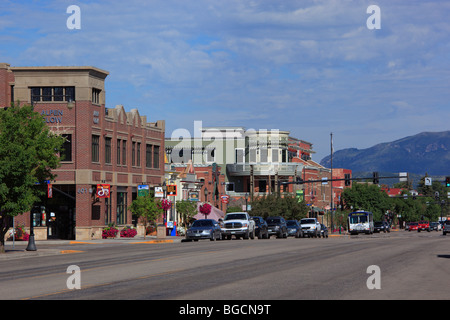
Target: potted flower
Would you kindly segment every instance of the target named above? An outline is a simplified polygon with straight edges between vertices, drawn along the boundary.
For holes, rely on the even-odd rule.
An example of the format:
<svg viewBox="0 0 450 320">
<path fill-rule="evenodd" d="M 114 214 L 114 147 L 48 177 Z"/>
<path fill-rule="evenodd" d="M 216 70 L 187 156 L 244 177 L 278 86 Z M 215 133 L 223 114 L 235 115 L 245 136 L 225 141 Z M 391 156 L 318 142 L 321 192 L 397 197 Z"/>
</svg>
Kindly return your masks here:
<svg viewBox="0 0 450 320">
<path fill-rule="evenodd" d="M 114 224 L 111 224 L 107 226 L 109 227 L 104 228 L 102 232 L 102 237 L 103 239 L 110 238 L 114 238 L 118 235 L 117 234 L 119 231 L 115 226 Z"/>
<path fill-rule="evenodd" d="M 162 199 L 161 202 L 161 206 L 164 211 L 166 211 L 170 209 L 172 205 L 172 202 L 170 200 L 166 199 Z"/>
<path fill-rule="evenodd" d="M 207 218 L 207 214 L 208 216 L 211 212 L 211 205 L 207 203 L 204 203 L 204 204 L 200 206 L 200 209 L 199 207 L 201 213 L 205 215 L 205 219 Z"/>
<path fill-rule="evenodd" d="M 25 227 L 24 225 L 20 225 L 14 228 L 14 238 L 15 240 L 19 240 L 28 241 L 29 239 L 29 234 L 26 232 Z M 12 241 L 12 231 L 10 234 L 10 238 Z"/>
<path fill-rule="evenodd" d="M 121 230 L 120 233 L 120 237 L 128 238 L 132 238 L 137 235 L 137 231 L 136 229 L 132 227 L 127 226 Z"/>
</svg>

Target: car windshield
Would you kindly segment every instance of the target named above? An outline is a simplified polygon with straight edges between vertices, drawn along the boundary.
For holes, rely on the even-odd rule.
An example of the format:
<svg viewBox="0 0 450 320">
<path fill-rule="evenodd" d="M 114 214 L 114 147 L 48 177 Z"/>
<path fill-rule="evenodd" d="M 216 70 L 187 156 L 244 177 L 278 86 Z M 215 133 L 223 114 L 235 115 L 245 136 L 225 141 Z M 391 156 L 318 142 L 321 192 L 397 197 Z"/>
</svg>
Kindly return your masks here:
<svg viewBox="0 0 450 320">
<path fill-rule="evenodd" d="M 278 218 L 269 218 L 265 221 L 269 224 L 272 223 L 280 223 L 281 220 Z"/>
<path fill-rule="evenodd" d="M 374 222 L 374 225 L 377 226 L 381 226 L 384 224 L 381 222 Z"/>
<path fill-rule="evenodd" d="M 313 219 L 302 219 L 301 222 L 301 224 L 315 224 L 315 220 Z"/>
<path fill-rule="evenodd" d="M 416 222 L 411 222 L 410 225 L 418 225 L 418 223 Z"/>
<path fill-rule="evenodd" d="M 287 223 L 287 226 L 296 226 L 296 222 L 294 221 L 287 221 L 286 225 Z"/>
<path fill-rule="evenodd" d="M 196 220 L 192 225 L 192 227 L 211 227 L 213 226 L 213 222 L 210 220 Z"/>
<path fill-rule="evenodd" d="M 234 214 L 227 214 L 224 220 L 246 220 L 247 218 L 246 214 L 244 213 L 236 213 Z"/>
</svg>

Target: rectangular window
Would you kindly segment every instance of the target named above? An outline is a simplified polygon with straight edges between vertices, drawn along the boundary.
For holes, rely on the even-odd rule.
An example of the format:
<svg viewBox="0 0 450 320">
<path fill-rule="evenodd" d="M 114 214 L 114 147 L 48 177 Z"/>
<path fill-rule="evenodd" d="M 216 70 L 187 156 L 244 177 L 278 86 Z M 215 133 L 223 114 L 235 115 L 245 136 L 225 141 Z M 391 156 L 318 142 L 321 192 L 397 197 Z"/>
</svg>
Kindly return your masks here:
<svg viewBox="0 0 450 320">
<path fill-rule="evenodd" d="M 131 159 L 131 165 L 134 166 L 135 166 L 136 160 L 135 162 L 136 156 L 136 142 L 132 141 L 132 149 L 131 154 L 132 158 Z"/>
<path fill-rule="evenodd" d="M 117 139 L 117 165 L 120 165 L 121 161 L 121 140 L 119 139 Z"/>
<path fill-rule="evenodd" d="M 146 144 L 146 167 L 148 168 L 152 168 L 152 145 L 150 144 Z"/>
<path fill-rule="evenodd" d="M 136 158 L 137 158 L 136 164 L 139 168 L 141 164 L 141 144 L 139 141 L 137 144 L 137 151 Z"/>
<path fill-rule="evenodd" d="M 101 90 L 100 89 L 92 88 L 92 103 L 96 104 L 100 104 L 100 94 Z"/>
<path fill-rule="evenodd" d="M 244 163 L 244 149 L 235 149 L 235 163 Z"/>
<path fill-rule="evenodd" d="M 61 154 L 60 152 L 61 160 L 62 161 L 72 161 L 72 135 L 70 134 L 64 134 L 62 135 L 65 139 L 65 140 L 63 144 Z"/>
<path fill-rule="evenodd" d="M 92 152 L 91 156 L 92 158 L 92 162 L 99 162 L 99 144 L 100 136 L 96 135 L 92 135 Z"/>
<path fill-rule="evenodd" d="M 112 206 L 111 203 L 111 196 L 110 194 L 110 198 L 105 198 L 105 223 L 106 225 L 112 222 L 111 211 Z"/>
<path fill-rule="evenodd" d="M 62 87 L 55 87 L 54 90 L 54 101 L 63 101 L 64 99 L 64 88 Z"/>
<path fill-rule="evenodd" d="M 68 101 L 70 100 L 75 101 L 75 87 L 31 87 L 31 99 L 33 102 L 46 101 L 44 102 L 51 101 Z"/>
<path fill-rule="evenodd" d="M 111 164 L 111 138 L 109 137 L 105 137 L 105 163 Z"/>
<path fill-rule="evenodd" d="M 153 148 L 153 168 L 159 168 L 159 165 L 160 147 L 155 145 Z"/>
<path fill-rule="evenodd" d="M 42 101 L 52 101 L 52 88 L 50 87 L 43 87 L 42 90 Z"/>
<path fill-rule="evenodd" d="M 117 216 L 116 223 L 120 225 L 125 224 L 126 224 L 127 208 L 127 193 L 125 192 L 117 192 Z"/>
<path fill-rule="evenodd" d="M 35 87 L 31 88 L 31 101 L 35 102 L 40 101 L 41 92 L 41 88 L 39 87 Z"/>
<path fill-rule="evenodd" d="M 69 101 L 70 100 L 75 101 L 75 87 L 65 87 L 65 101 Z"/>
<path fill-rule="evenodd" d="M 127 148 L 126 150 L 127 142 L 128 141 L 124 140 L 122 142 L 122 164 L 125 165 L 126 165 L 127 157 L 126 158 L 127 152 Z"/>
</svg>

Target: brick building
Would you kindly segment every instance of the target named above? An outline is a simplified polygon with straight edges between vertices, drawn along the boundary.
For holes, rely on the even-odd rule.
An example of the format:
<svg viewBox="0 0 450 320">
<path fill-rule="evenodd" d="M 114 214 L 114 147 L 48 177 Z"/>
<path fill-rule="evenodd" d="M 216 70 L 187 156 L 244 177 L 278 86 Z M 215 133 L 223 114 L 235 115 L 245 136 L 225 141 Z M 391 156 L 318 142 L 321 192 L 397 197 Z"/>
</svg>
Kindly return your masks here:
<svg viewBox="0 0 450 320">
<path fill-rule="evenodd" d="M 65 149 L 60 168 L 54 171 L 57 175 L 56 180 L 50 182 L 52 186 L 52 198 L 44 197 L 32 210 L 36 240 L 50 238 L 75 239 L 85 239 L 100 238 L 103 227 L 111 222 L 121 226 L 130 225 L 134 222 L 131 212 L 127 209 L 137 194 L 137 186 L 143 184 L 154 186 L 161 185 L 164 178 L 164 145 L 165 121 L 147 122 L 146 116 L 141 116 L 136 108 L 127 113 L 122 105 L 111 108 L 105 108 L 105 82 L 108 72 L 94 67 L 12 67 L 4 62 L 0 67 L 0 107 L 8 107 L 12 101 L 33 105 L 35 111 L 39 112 L 51 130 L 66 137 Z M 30 212 L 15 219 L 21 224 L 30 225 Z M 109 198 L 97 197 L 103 194 L 96 191 L 107 190 L 109 185 Z"/>
</svg>

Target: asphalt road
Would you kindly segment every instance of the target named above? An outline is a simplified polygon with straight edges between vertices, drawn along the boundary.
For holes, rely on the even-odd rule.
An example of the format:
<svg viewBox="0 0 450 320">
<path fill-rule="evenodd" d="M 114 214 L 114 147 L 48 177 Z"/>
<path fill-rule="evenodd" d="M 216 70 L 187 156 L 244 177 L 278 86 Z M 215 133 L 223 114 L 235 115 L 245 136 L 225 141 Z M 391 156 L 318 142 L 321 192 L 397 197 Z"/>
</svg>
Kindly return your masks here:
<svg viewBox="0 0 450 320">
<path fill-rule="evenodd" d="M 38 249 L 44 255 L 11 259 L 0 259 L 0 299 L 115 300 L 143 299 L 162 300 L 268 300 L 326 299 L 331 300 L 364 299 L 378 299 L 425 300 L 450 299 L 450 236 L 442 236 L 441 232 L 415 232 L 397 231 L 385 234 L 350 236 L 331 236 L 326 239 L 304 239 L 235 240 L 187 242 L 162 244 L 127 242 L 100 244 L 85 243 L 60 245 L 40 245 Z M 79 279 L 81 289 L 68 289 L 67 280 L 74 275 L 66 271 L 71 264 L 80 268 Z M 376 273 L 371 272 L 370 266 L 378 266 Z M 368 283 L 373 285 L 379 286 L 369 290 Z"/>
</svg>

